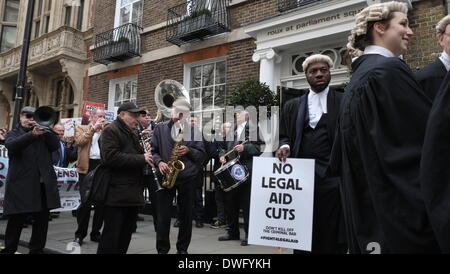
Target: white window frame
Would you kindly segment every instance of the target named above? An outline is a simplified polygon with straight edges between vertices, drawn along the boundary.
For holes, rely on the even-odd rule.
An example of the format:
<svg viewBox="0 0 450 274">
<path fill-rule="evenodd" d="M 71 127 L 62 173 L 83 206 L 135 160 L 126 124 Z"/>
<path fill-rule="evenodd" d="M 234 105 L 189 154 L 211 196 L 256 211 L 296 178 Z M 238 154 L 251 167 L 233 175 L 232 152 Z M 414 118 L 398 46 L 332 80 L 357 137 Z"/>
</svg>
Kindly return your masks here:
<svg viewBox="0 0 450 274">
<path fill-rule="evenodd" d="M 114 106 L 115 102 L 115 88 L 116 84 L 125 83 L 131 81 L 135 81 L 137 85 L 138 83 L 138 79 L 137 75 L 131 75 L 133 76 L 129 76 L 115 79 L 109 81 L 108 103 L 107 108 L 110 111 L 117 111 L 117 107 Z M 135 98 L 137 101 L 137 91 L 136 94 L 136 98 Z"/>
<path fill-rule="evenodd" d="M 116 28 L 120 26 L 120 11 L 122 6 L 121 5 L 122 0 L 116 0 L 115 18 L 114 23 L 114 28 Z M 133 0 L 133 3 L 132 1 L 131 5 L 135 3 L 141 1 L 142 3 L 142 5 L 144 5 L 144 0 Z M 143 6 L 141 7 L 143 8 Z M 142 18 L 141 19 L 142 21 Z M 142 25 L 142 22 L 141 23 Z"/>
</svg>

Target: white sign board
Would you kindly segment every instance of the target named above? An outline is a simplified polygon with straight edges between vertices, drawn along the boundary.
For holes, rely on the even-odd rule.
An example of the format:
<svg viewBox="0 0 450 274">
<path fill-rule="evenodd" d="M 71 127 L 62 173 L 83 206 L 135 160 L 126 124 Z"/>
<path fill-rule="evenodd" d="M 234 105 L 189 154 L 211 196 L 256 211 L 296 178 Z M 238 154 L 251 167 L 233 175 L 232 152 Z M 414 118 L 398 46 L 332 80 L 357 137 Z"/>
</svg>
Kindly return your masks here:
<svg viewBox="0 0 450 274">
<path fill-rule="evenodd" d="M 75 130 L 77 126 L 81 125 L 82 118 L 81 117 L 79 118 L 69 118 L 61 119 L 61 123 L 63 124 L 65 129 L 64 136 L 66 137 L 70 137 L 75 136 Z"/>
<path fill-rule="evenodd" d="M 277 158 L 267 157 L 253 157 L 253 163 L 251 193 L 249 236 L 248 240 L 249 244 L 279 247 L 309 251 L 311 251 L 312 237 L 314 190 L 314 160 L 310 159 L 294 159 L 288 158 L 285 163 L 280 162 Z"/>
</svg>

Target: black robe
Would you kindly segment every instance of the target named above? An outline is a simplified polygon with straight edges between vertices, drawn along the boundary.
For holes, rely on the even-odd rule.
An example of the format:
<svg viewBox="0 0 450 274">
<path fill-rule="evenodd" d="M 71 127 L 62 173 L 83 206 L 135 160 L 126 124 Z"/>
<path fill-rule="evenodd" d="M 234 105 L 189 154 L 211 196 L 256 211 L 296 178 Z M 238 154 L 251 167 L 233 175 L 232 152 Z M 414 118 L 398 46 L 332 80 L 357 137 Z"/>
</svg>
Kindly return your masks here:
<svg viewBox="0 0 450 274">
<path fill-rule="evenodd" d="M 350 82 L 347 87 L 341 107 L 336 136 L 331 161 L 333 170 L 341 174 L 345 217 L 350 253 L 366 253 L 372 251 L 371 246 L 380 246 L 380 253 L 419 253 L 440 252 L 428 218 L 421 189 L 419 175 L 420 162 L 427 118 L 431 107 L 431 101 L 424 93 L 414 78 L 409 66 L 397 57 L 387 58 L 376 54 L 362 55 L 352 64 L 353 74 Z"/>
<path fill-rule="evenodd" d="M 449 169 L 450 158 L 450 73 L 448 73 L 437 95 L 429 116 L 423 149 L 421 165 L 421 178 L 426 206 L 430 213 L 430 220 L 442 251 L 446 253 L 450 253 L 450 167 Z"/>
<path fill-rule="evenodd" d="M 426 95 L 433 101 L 447 73 L 447 71 L 444 65 L 438 57 L 434 62 L 426 66 L 415 73 L 415 77 L 419 84 L 422 88 Z"/>
<path fill-rule="evenodd" d="M 307 138 L 309 129 L 308 93 L 298 98 L 289 100 L 284 107 L 280 121 L 280 146 L 287 144 L 291 150 L 291 157 L 296 158 L 309 158 L 309 155 L 317 155 L 321 154 L 320 159 L 316 159 L 315 166 L 314 212 L 313 217 L 313 230 L 312 253 L 346 253 L 347 249 L 344 221 L 339 190 L 339 178 L 331 176 L 328 171 L 328 159 L 335 134 L 336 123 L 340 105 L 343 94 L 330 89 L 327 98 L 327 107 L 328 113 L 323 115 L 316 127 L 314 136 L 328 136 L 320 140 L 327 139 L 328 143 L 316 144 L 316 147 L 304 147 L 313 142 Z M 322 130 L 323 134 L 317 131 Z"/>
</svg>

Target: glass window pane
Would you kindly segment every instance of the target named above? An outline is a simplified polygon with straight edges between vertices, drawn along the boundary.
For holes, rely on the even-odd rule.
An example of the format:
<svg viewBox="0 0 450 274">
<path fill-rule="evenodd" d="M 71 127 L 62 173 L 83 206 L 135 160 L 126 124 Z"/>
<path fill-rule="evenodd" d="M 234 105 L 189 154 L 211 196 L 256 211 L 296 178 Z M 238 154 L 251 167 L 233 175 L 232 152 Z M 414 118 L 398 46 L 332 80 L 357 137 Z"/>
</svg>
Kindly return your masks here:
<svg viewBox="0 0 450 274">
<path fill-rule="evenodd" d="M 12 22 L 16 23 L 18 20 L 18 16 L 20 0 L 7 0 L 5 4 L 5 8 L 4 21 L 8 22 Z"/>
<path fill-rule="evenodd" d="M 134 100 L 138 99 L 137 98 L 137 81 L 133 81 L 132 84 L 132 89 L 131 98 Z"/>
<path fill-rule="evenodd" d="M 210 87 L 206 88 L 203 88 L 202 93 L 202 108 L 203 110 L 208 109 L 212 109 L 213 105 L 213 95 L 214 87 Z"/>
<path fill-rule="evenodd" d="M 2 29 L 1 43 L 0 47 L 0 51 L 3 52 L 15 47 L 16 39 L 16 27 L 7 26 L 3 26 Z"/>
<path fill-rule="evenodd" d="M 35 24 L 35 31 L 34 38 L 35 38 L 39 37 L 40 31 L 40 21 L 37 21 Z"/>
<path fill-rule="evenodd" d="M 137 0 L 122 0 L 121 3 L 121 7 L 123 7 L 132 3 Z"/>
<path fill-rule="evenodd" d="M 127 6 L 121 9 L 120 22 L 121 26 L 123 24 L 129 23 L 130 21 L 131 6 Z"/>
<path fill-rule="evenodd" d="M 131 96 L 131 81 L 129 81 L 125 83 L 124 91 L 123 96 L 123 100 L 125 101 L 129 101 Z"/>
<path fill-rule="evenodd" d="M 201 66 L 199 66 L 191 68 L 191 82 L 190 84 L 191 88 L 196 88 L 201 86 Z"/>
<path fill-rule="evenodd" d="M 225 83 L 225 79 L 226 75 L 225 70 L 225 62 L 220 62 L 216 64 L 215 80 L 215 84 L 221 84 Z"/>
<path fill-rule="evenodd" d="M 122 97 L 122 89 L 120 85 L 121 84 L 116 84 L 115 87 L 115 93 L 114 106 L 120 106 L 122 99 L 123 95 Z"/>
<path fill-rule="evenodd" d="M 142 18 L 142 10 L 143 12 L 142 5 L 142 1 L 140 1 L 133 4 L 132 17 L 132 23 L 137 24 L 135 25 L 141 26 Z"/>
<path fill-rule="evenodd" d="M 214 107 L 217 108 L 224 108 L 225 106 L 226 90 L 226 86 L 224 85 L 219 85 L 221 86 L 216 86 L 215 92 L 214 103 Z"/>
<path fill-rule="evenodd" d="M 191 89 L 190 92 L 190 102 L 193 110 L 201 110 L 201 89 Z"/>
<path fill-rule="evenodd" d="M 71 8 L 71 6 L 67 6 L 65 10 L 65 25 L 70 25 L 71 21 L 72 6 Z"/>
<path fill-rule="evenodd" d="M 213 85 L 214 83 L 214 64 L 209 64 L 203 66 L 202 86 L 206 86 Z"/>
</svg>

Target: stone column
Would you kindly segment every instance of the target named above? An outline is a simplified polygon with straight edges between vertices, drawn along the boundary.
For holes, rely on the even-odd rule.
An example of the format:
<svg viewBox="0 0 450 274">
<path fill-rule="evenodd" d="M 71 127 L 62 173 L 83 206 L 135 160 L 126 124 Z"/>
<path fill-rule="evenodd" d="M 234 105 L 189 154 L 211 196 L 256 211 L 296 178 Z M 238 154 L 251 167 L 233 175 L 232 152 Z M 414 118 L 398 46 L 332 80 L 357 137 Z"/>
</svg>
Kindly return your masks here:
<svg viewBox="0 0 450 274">
<path fill-rule="evenodd" d="M 256 50 L 252 57 L 254 62 L 260 62 L 260 79 L 259 79 L 261 83 L 265 83 L 269 86 L 272 91 L 276 91 L 276 80 L 275 78 L 276 74 L 275 65 L 281 63 L 281 56 L 276 53 L 272 48 L 268 48 L 270 49 Z"/>
</svg>

